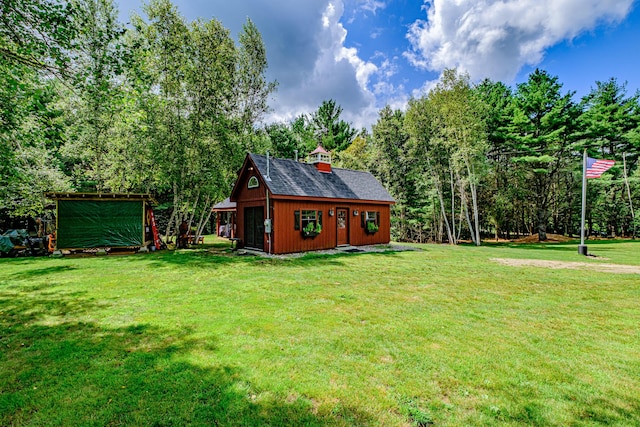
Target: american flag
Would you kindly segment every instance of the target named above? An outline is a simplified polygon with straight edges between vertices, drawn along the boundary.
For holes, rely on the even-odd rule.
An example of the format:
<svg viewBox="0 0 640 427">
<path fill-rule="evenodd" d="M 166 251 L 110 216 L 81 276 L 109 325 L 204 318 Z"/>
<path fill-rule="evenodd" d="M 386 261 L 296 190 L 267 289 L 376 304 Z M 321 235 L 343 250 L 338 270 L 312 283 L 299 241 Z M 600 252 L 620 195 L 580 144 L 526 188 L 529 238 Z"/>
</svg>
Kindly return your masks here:
<svg viewBox="0 0 640 427">
<path fill-rule="evenodd" d="M 587 159 L 587 163 L 586 178 L 600 178 L 602 174 L 614 165 L 615 161 L 612 160 L 596 159 L 588 157 Z"/>
</svg>

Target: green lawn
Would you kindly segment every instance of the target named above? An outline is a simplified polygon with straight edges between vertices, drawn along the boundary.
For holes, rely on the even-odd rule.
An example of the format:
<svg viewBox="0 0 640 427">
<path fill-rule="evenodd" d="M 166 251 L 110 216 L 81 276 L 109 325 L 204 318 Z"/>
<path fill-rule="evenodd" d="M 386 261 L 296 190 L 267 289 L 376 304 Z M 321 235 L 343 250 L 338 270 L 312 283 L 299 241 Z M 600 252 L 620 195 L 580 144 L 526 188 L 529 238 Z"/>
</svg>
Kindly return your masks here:
<svg viewBox="0 0 640 427">
<path fill-rule="evenodd" d="M 421 251 L 361 254 L 311 255 L 290 260 L 231 255 L 222 239 L 203 249 L 126 256 L 0 259 L 0 425 L 122 426 L 241 425 L 303 426 L 338 425 L 411 426 L 538 425 L 543 426 L 640 425 L 640 275 L 531 267 L 509 267 L 493 262 L 491 258 L 522 258 L 640 265 L 640 241 L 588 242 L 589 250 L 600 257 L 588 260 L 577 254 L 577 243 L 548 245 L 418 246 Z"/>
</svg>

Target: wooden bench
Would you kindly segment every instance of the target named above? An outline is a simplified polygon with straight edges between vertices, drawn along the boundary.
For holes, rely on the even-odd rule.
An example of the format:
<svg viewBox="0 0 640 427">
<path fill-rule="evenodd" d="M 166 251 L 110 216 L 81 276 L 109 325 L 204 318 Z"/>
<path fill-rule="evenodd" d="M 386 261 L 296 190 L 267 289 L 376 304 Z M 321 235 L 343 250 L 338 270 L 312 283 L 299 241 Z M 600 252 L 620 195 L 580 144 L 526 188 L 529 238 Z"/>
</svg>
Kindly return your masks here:
<svg viewBox="0 0 640 427">
<path fill-rule="evenodd" d="M 204 236 L 199 236 L 198 235 L 197 240 L 195 236 L 191 235 L 189 237 L 189 244 L 203 244 L 204 242 Z"/>
</svg>

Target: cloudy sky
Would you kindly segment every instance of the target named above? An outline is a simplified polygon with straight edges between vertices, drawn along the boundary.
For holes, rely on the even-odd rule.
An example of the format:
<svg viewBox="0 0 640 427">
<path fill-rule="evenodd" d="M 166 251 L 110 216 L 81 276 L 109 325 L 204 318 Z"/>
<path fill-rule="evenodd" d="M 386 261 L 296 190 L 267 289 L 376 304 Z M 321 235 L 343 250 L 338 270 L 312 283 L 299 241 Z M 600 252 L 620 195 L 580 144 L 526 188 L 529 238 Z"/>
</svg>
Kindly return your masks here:
<svg viewBox="0 0 640 427">
<path fill-rule="evenodd" d="M 577 91 L 576 99 L 588 93 L 595 83 L 614 77 L 621 83 L 627 82 L 628 93 L 633 95 L 640 85 L 640 0 L 232 0 L 172 0 L 186 20 L 218 18 L 236 37 L 248 16 L 257 25 L 265 42 L 269 63 L 268 77 L 279 82 L 279 88 L 270 103 L 272 111 L 266 121 L 286 121 L 300 114 L 314 111 L 323 100 L 334 99 L 344 108 L 343 118 L 359 128 L 375 123 L 380 109 L 388 104 L 395 108 L 404 108 L 410 96 L 419 96 L 431 87 L 445 68 L 456 67 L 469 73 L 474 81 L 490 78 L 512 86 L 526 80 L 528 74 L 538 67 L 560 78 L 565 91 Z M 142 14 L 142 0 L 117 0 L 122 21 L 127 22 L 132 11 Z"/>
</svg>

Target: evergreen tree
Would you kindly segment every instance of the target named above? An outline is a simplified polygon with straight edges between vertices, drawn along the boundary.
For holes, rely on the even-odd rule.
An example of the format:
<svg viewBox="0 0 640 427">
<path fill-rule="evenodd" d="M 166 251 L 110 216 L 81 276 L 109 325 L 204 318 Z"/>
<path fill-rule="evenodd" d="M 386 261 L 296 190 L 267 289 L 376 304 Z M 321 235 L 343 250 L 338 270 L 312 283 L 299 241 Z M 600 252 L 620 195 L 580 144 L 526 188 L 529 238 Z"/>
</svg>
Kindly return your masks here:
<svg viewBox="0 0 640 427">
<path fill-rule="evenodd" d="M 562 85 L 557 78 L 537 69 L 529 77 L 527 82 L 519 84 L 515 92 L 513 106 L 514 112 L 511 124 L 510 135 L 514 149 L 520 154 L 513 160 L 519 164 L 526 178 L 524 184 L 529 197 L 533 202 L 538 235 L 540 241 L 546 240 L 547 227 L 550 216 L 551 195 L 559 174 L 571 167 L 570 147 L 575 140 L 576 120 L 580 111 L 572 101 L 572 93 L 561 94 Z"/>
<path fill-rule="evenodd" d="M 317 111 L 313 113 L 309 119 L 309 123 L 316 137 L 316 140 L 321 143 L 324 148 L 329 151 L 332 150 L 340 151 L 344 150 L 350 145 L 357 134 L 357 130 L 351 127 L 351 125 L 340 118 L 343 110 L 334 100 L 330 99 L 322 102 Z"/>
</svg>

